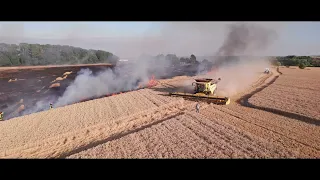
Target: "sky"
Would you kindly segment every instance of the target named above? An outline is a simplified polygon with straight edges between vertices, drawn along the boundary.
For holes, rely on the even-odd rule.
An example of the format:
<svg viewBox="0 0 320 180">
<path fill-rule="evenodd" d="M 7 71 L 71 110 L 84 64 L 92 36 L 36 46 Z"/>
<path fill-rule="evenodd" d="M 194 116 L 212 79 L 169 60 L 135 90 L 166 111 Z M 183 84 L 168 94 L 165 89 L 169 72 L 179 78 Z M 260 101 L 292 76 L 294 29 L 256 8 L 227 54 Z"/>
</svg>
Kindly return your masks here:
<svg viewBox="0 0 320 180">
<path fill-rule="evenodd" d="M 136 57 L 142 54 L 148 54 L 152 55 L 173 53 L 179 56 L 189 56 L 193 54 L 200 56 L 210 56 L 215 54 L 226 38 L 228 30 L 228 24 L 237 23 L 241 22 L 0 22 L 0 42 L 9 43 L 19 43 L 24 42 L 28 43 L 51 44 L 69 45 L 89 49 L 96 49 L 105 50 L 113 53 L 122 58 Z M 320 55 L 320 22 L 243 22 L 246 23 L 254 23 L 265 28 L 271 29 L 277 33 L 277 38 L 263 50 L 246 52 L 246 54 L 259 55 Z"/>
</svg>

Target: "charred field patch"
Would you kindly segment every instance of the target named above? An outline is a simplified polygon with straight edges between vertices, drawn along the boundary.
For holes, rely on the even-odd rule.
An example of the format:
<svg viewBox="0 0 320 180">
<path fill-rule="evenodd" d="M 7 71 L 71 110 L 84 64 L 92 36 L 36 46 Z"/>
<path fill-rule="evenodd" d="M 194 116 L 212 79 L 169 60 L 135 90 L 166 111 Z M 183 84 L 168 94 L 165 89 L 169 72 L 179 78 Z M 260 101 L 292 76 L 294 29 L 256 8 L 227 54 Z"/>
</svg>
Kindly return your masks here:
<svg viewBox="0 0 320 180">
<path fill-rule="evenodd" d="M 44 99 L 49 101 L 47 107 L 42 107 L 45 109 L 49 109 L 50 100 L 62 95 L 65 90 L 76 77 L 78 72 L 82 69 L 89 68 L 94 74 L 106 69 L 115 67 L 107 65 L 98 65 L 96 66 L 74 66 L 54 67 L 42 68 L 14 69 L 4 70 L 0 71 L 0 111 L 4 111 L 6 119 L 22 115 L 22 111 L 17 110 L 22 105 L 24 105 L 24 110 L 25 110 L 36 104 L 39 99 Z M 60 83 L 60 86 L 51 88 L 49 87 L 55 83 Z M 58 77 L 67 77 L 62 80 L 55 81 Z M 67 72 L 73 72 L 67 75 L 68 76 L 62 75 Z"/>
<path fill-rule="evenodd" d="M 121 68 L 121 73 L 126 73 L 129 79 L 134 70 L 130 64 L 116 66 L 104 65 L 62 66 L 63 67 L 26 68 L 19 68 L 3 70 L 0 70 L 0 111 L 4 112 L 5 121 L 6 120 L 23 115 L 30 114 L 29 109 L 36 106 L 41 108 L 37 112 L 50 109 L 49 105 L 54 102 L 63 95 L 67 88 L 75 79 L 81 69 L 87 69 L 91 70 L 93 75 L 95 75 L 105 70 L 110 69 L 114 71 L 114 75 L 118 76 L 119 71 L 116 71 L 117 68 Z M 148 77 L 154 77 L 157 79 L 161 79 L 170 78 L 183 75 L 192 76 L 197 73 L 197 66 L 172 66 L 167 68 L 165 72 L 160 72 L 148 71 Z M 99 97 L 93 97 L 84 99 L 80 102 L 104 97 L 106 95 Z M 121 92 L 131 91 L 136 89 L 129 90 L 125 90 L 112 93 L 117 94 Z M 38 101 L 45 102 L 39 105 Z M 137 85 L 140 83 L 138 78 L 137 80 Z M 70 74 L 67 72 L 73 72 Z M 107 91 L 106 96 L 108 96 Z"/>
</svg>

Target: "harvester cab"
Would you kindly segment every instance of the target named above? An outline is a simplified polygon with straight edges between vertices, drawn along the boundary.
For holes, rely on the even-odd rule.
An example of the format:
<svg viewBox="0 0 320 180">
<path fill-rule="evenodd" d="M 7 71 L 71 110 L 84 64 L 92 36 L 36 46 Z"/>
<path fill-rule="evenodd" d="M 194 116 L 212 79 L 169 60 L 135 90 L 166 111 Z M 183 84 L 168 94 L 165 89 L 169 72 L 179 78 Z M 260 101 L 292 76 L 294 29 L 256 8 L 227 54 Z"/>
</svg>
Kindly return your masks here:
<svg viewBox="0 0 320 180">
<path fill-rule="evenodd" d="M 199 99 L 206 100 L 210 103 L 218 104 L 222 104 L 226 105 L 230 103 L 230 98 L 226 97 L 217 97 L 215 93 L 215 92 L 217 89 L 217 84 L 221 79 L 219 78 L 218 80 L 210 79 L 204 78 L 206 79 L 195 79 L 195 82 L 192 83 L 192 86 L 194 86 L 194 93 L 179 92 L 169 93 L 169 95 L 174 96 L 180 96 L 186 98 L 195 98 Z"/>
<path fill-rule="evenodd" d="M 211 94 L 215 94 L 215 92 L 217 88 L 217 83 L 221 80 L 220 77 L 217 81 L 213 81 L 213 79 L 195 79 L 196 82 L 194 82 L 193 81 L 192 86 L 196 87 L 194 89 L 195 93 L 194 91 L 195 94 L 199 93 L 208 95 Z"/>
</svg>

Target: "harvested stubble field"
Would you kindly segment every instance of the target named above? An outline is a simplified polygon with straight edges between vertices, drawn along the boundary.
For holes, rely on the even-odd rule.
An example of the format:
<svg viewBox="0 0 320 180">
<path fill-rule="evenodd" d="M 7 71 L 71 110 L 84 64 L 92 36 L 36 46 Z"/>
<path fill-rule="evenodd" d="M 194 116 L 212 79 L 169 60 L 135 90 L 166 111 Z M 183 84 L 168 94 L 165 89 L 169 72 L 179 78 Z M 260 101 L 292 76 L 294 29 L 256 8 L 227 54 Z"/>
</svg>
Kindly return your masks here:
<svg viewBox="0 0 320 180">
<path fill-rule="evenodd" d="M 319 77 L 320 73 L 320 68 L 307 68 L 311 70 L 304 69 L 280 68 L 280 69 L 283 74 L 271 85 L 260 92 L 252 96 L 249 101 L 252 105 L 271 111 L 278 112 L 293 119 L 298 118 L 317 125 L 320 125 L 320 102 L 319 104 L 320 96 L 320 81 Z"/>
<path fill-rule="evenodd" d="M 251 105 L 252 99 L 257 98 L 259 94 L 276 84 L 283 77 L 290 76 L 291 69 L 279 69 L 284 73 L 273 82 L 278 74 L 274 69 L 271 75 L 257 74 L 254 83 L 241 93 L 232 96 L 232 104 L 223 106 L 201 103 L 200 114 L 195 113 L 195 106 L 196 102 L 184 100 L 180 98 L 163 96 L 164 89 L 169 86 L 180 86 L 182 80 L 192 79 L 188 77 L 177 77 L 170 80 L 159 81 L 164 85 L 159 85 L 152 89 L 144 89 L 106 98 L 94 100 L 12 119 L 0 123 L 0 157 L 5 158 L 128 158 L 320 158 L 320 130 L 318 125 L 283 114 L 275 114 Z M 305 73 L 313 72 L 315 76 L 319 76 L 319 71 L 313 69 Z M 317 85 L 312 83 L 311 88 Z"/>
<path fill-rule="evenodd" d="M 209 119 L 194 112 L 184 112 L 183 114 L 170 119 L 135 133 L 130 134 L 121 138 L 98 146 L 86 151 L 70 156 L 70 158 L 88 158 L 120 158 L 124 157 L 133 158 L 214 158 L 244 158 L 252 157 L 256 158 L 263 157 L 280 157 L 295 156 L 293 153 L 278 145 L 275 145 L 250 133 L 244 132 L 218 119 Z"/>
<path fill-rule="evenodd" d="M 201 115 L 194 113 L 194 107 L 195 103 L 191 103 L 181 115 L 162 122 L 151 127 L 105 143 L 68 157 L 70 158 L 178 158 L 280 158 L 320 158 L 320 142 L 318 138 L 320 134 L 320 130 L 318 126 L 281 115 L 271 113 L 267 111 L 256 109 L 241 102 L 248 101 L 249 97 L 271 82 L 277 77 L 278 73 L 273 70 L 273 74 L 260 76 L 247 91 L 233 96 L 234 100 L 240 100 L 228 106 L 224 106 L 201 104 Z M 174 85 L 174 80 L 166 82 Z"/>
<path fill-rule="evenodd" d="M 8 155 L 12 152 L 22 154 L 21 158 L 26 155 L 20 148 L 16 151 L 15 148 L 20 147 L 27 150 L 31 148 L 41 149 L 42 145 L 46 146 L 47 140 L 56 142 L 63 141 L 62 145 L 66 146 L 66 142 L 63 140 L 68 141 L 69 137 L 75 137 L 70 140 L 70 144 L 78 146 L 79 141 L 84 144 L 86 137 L 90 140 L 86 143 L 92 143 L 90 138 L 94 138 L 101 133 L 105 133 L 107 128 L 121 131 L 121 126 L 131 126 L 130 121 L 136 123 L 135 120 L 143 121 L 143 118 L 152 117 L 160 113 L 168 114 L 173 110 L 166 108 L 180 107 L 180 101 L 172 101 L 172 97 L 161 96 L 160 98 L 155 98 L 151 90 L 146 89 L 142 90 L 130 92 L 120 95 L 90 101 L 83 103 L 79 103 L 64 107 L 16 118 L 7 121 L 1 122 L 0 131 L 0 150 Z M 97 134 L 94 134 L 93 137 L 87 137 L 92 127 L 94 132 L 94 130 L 98 129 Z M 50 154 L 46 154 L 42 157 L 50 157 Z M 82 130 L 86 129 L 84 134 L 81 134 Z M 47 147 L 45 148 L 54 149 L 53 147 Z M 83 135 L 85 137 L 79 137 Z"/>
</svg>

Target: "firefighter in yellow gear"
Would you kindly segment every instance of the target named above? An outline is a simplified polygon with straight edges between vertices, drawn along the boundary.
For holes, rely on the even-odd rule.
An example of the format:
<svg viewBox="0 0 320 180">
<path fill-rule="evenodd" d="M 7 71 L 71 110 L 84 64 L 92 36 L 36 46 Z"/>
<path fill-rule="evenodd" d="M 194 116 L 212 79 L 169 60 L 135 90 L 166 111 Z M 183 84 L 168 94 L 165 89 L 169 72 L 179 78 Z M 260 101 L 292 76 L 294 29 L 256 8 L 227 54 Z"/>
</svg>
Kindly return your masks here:
<svg viewBox="0 0 320 180">
<path fill-rule="evenodd" d="M 3 120 L 4 112 L 0 112 L 0 121 L 3 121 L 4 119 Z"/>
</svg>

